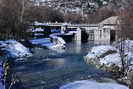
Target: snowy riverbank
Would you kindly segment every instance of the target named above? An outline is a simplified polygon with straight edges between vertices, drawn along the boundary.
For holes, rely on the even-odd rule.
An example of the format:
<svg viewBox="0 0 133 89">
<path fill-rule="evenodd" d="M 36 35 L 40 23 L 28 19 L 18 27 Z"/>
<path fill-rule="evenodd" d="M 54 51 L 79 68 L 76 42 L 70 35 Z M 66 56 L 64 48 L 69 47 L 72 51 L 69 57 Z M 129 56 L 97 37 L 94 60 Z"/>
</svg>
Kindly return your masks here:
<svg viewBox="0 0 133 89">
<path fill-rule="evenodd" d="M 88 55 L 84 57 L 84 59 L 88 64 L 92 64 L 96 65 L 97 68 L 99 68 L 109 71 L 113 72 L 115 71 L 119 72 L 117 71 L 121 71 L 122 66 L 121 59 L 119 52 L 115 47 L 108 45 L 104 45 L 100 46 L 97 46 L 92 48 L 91 51 L 87 54 Z"/>
<path fill-rule="evenodd" d="M 103 69 L 108 70 L 108 67 L 109 69 L 110 67 L 113 72 L 112 68 L 117 69 L 116 70 L 117 72 L 119 68 L 119 72 L 122 68 L 122 61 L 119 50 L 120 46 L 121 46 L 120 43 L 118 43 L 113 46 L 109 45 L 105 45 L 97 46 L 93 47 L 89 53 L 84 57 L 85 61 L 90 64 L 91 62 L 91 64 L 95 64 L 98 68 L 105 68 Z M 124 60 L 125 66 L 127 70 L 127 71 L 132 70 L 133 70 L 133 41 L 129 40 L 127 40 L 123 42 L 124 46 Z"/>
<path fill-rule="evenodd" d="M 106 83 L 108 82 L 104 83 L 100 83 L 95 81 L 87 80 L 82 80 L 80 81 L 76 81 L 72 83 L 67 84 L 61 87 L 60 89 L 129 89 L 129 88 L 123 85 L 122 85 L 115 83 Z"/>
<path fill-rule="evenodd" d="M 30 51 L 30 50 L 20 43 L 15 40 L 8 40 L 6 41 L 1 41 L 1 46 L 0 44 L 1 48 L 0 49 L 2 53 L 3 53 L 5 57 L 10 58 L 16 59 L 19 58 L 26 57 L 30 57 L 32 55 Z"/>
<path fill-rule="evenodd" d="M 90 51 L 84 58 L 85 62 L 88 64 L 92 64 L 96 66 L 97 68 L 102 69 L 106 71 L 117 73 L 120 75 L 117 77 L 121 77 L 120 76 L 123 71 L 122 70 L 123 66 L 122 62 L 122 58 L 120 54 L 119 48 L 121 48 L 121 44 L 123 44 L 124 53 L 124 57 L 123 61 L 124 65 L 124 77 L 119 79 L 118 80 L 123 82 L 129 85 L 132 85 L 133 81 L 132 83 L 133 75 L 133 41 L 131 40 L 128 40 L 124 41 L 120 43 L 115 43 L 114 46 L 109 45 L 105 45 L 97 46 L 93 47 Z"/>
</svg>

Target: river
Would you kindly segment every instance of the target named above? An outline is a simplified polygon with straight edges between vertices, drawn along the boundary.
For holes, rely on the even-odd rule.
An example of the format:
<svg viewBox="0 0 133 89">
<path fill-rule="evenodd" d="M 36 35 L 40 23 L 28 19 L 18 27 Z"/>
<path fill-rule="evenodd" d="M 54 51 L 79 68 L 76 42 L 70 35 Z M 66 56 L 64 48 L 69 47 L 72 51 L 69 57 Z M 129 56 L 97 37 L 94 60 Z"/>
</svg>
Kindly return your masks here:
<svg viewBox="0 0 133 89">
<path fill-rule="evenodd" d="M 45 49 L 39 48 L 35 48 L 34 50 L 33 57 L 28 58 L 25 62 L 16 62 L 15 67 L 14 65 L 15 76 L 21 80 L 25 89 L 59 89 L 59 87 L 70 82 L 78 80 L 89 79 L 97 79 L 102 77 L 106 77 L 110 76 L 109 73 L 107 73 L 101 70 L 96 69 L 94 66 L 86 64 L 83 59 L 83 55 L 84 57 L 88 52 L 93 45 L 94 47 L 94 44 L 90 43 L 86 43 L 81 45 L 80 43 L 69 43 L 66 45 L 66 49 L 61 50 L 59 49 L 54 51 L 52 50 Z"/>
</svg>

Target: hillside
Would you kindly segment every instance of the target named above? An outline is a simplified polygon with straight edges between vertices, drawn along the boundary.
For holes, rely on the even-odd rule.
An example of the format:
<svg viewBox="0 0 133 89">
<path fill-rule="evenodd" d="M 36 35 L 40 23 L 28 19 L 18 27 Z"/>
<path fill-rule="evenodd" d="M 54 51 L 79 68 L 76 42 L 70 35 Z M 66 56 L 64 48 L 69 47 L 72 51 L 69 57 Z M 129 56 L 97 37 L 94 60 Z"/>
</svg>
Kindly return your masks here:
<svg viewBox="0 0 133 89">
<path fill-rule="evenodd" d="M 65 13 L 80 13 L 82 14 L 91 13 L 102 7 L 106 7 L 105 6 L 112 9 L 113 11 L 117 11 L 122 9 L 128 6 L 128 5 L 133 3 L 133 0 L 40 0 L 38 4 L 39 5 L 45 5 L 53 8 L 58 9 L 62 12 Z"/>
</svg>

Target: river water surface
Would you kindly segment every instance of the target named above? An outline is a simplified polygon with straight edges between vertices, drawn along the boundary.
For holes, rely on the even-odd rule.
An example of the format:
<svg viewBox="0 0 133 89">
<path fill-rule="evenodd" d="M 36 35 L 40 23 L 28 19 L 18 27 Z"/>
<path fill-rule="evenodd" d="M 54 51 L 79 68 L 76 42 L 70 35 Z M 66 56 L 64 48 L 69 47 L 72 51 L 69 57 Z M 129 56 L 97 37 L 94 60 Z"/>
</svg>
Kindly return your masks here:
<svg viewBox="0 0 133 89">
<path fill-rule="evenodd" d="M 66 45 L 66 49 L 62 50 L 58 49 L 54 51 L 52 50 L 45 49 L 39 48 L 35 48 L 34 50 L 33 57 L 29 58 L 24 62 L 17 62 L 14 69 L 15 73 L 15 76 L 21 80 L 25 89 L 59 89 L 59 87 L 65 84 L 69 83 L 73 81 L 87 79 L 93 79 L 91 78 L 97 79 L 101 77 L 108 77 L 108 73 L 105 72 L 97 69 L 94 67 L 85 63 L 83 59 L 83 56 L 87 55 L 88 52 L 93 45 L 94 47 L 94 44 L 90 43 L 82 44 L 82 45 L 78 43 L 69 43 Z"/>
</svg>

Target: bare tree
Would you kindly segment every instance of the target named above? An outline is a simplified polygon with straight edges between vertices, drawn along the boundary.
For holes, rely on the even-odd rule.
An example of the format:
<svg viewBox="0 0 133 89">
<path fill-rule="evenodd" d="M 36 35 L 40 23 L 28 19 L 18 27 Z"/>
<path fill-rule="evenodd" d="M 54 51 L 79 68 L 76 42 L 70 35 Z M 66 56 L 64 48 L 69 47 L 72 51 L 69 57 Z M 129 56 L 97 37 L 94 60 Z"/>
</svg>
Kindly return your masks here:
<svg viewBox="0 0 133 89">
<path fill-rule="evenodd" d="M 116 14 L 114 11 L 106 7 L 103 7 L 98 9 L 97 8 L 96 12 L 89 14 L 88 15 L 88 22 L 91 23 L 98 23 L 112 16 L 115 16 Z"/>
<path fill-rule="evenodd" d="M 133 31 L 133 22 L 132 24 L 133 20 L 133 11 L 132 13 L 133 9 L 133 6 L 129 6 L 129 7 L 125 9 L 119 13 L 119 17 L 118 22 L 119 20 L 118 27 L 118 35 L 120 42 L 120 54 L 122 59 L 122 63 L 123 69 L 122 67 L 123 74 L 127 71 L 125 71 L 127 67 L 127 63 L 126 65 L 124 58 L 125 58 L 125 51 L 124 53 L 125 49 L 125 45 L 128 45 L 126 44 L 125 44 L 125 40 L 128 39 L 133 39 L 133 35 L 132 37 Z"/>
<path fill-rule="evenodd" d="M 73 13 L 68 13 L 70 14 L 65 14 L 64 18 L 65 22 L 76 23 L 83 23 L 84 21 L 83 17 L 84 18 L 82 15 Z"/>
<path fill-rule="evenodd" d="M 1 28 L 0 33 L 8 36 L 9 37 L 14 37 L 16 38 L 21 37 L 25 37 L 24 34 L 25 34 L 25 30 L 28 25 L 27 22 L 29 22 L 27 18 L 30 16 L 28 16 L 26 17 L 25 15 L 27 12 L 29 8 L 29 5 L 30 1 L 28 0 L 1 0 L 0 7 L 0 26 Z"/>
</svg>

